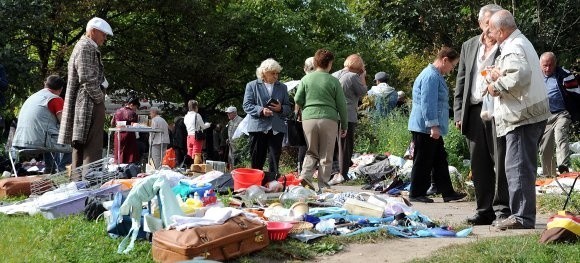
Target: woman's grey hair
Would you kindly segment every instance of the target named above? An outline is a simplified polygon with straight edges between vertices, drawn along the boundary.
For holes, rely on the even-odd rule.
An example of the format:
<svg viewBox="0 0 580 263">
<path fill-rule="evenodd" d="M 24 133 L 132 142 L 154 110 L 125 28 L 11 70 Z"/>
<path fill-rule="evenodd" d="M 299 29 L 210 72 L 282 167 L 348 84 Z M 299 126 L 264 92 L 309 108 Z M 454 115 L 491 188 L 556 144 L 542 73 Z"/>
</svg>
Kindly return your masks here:
<svg viewBox="0 0 580 263">
<path fill-rule="evenodd" d="M 282 71 L 282 68 L 278 62 L 271 58 L 264 60 L 257 69 L 256 71 L 256 75 L 258 79 L 263 79 L 265 71 L 266 72 L 273 71 L 278 72 L 278 73 Z"/>
<path fill-rule="evenodd" d="M 307 74 L 312 72 L 315 71 L 314 58 L 315 57 L 310 57 L 306 59 L 304 63 L 304 72 Z"/>
<path fill-rule="evenodd" d="M 492 15 L 498 11 L 499 11 L 504 9 L 500 6 L 496 4 L 489 4 L 482 7 L 481 8 L 478 15 L 478 21 L 482 21 L 483 20 L 486 13 L 488 12 Z"/>
<path fill-rule="evenodd" d="M 494 27 L 502 29 L 508 29 L 513 30 L 517 29 L 517 26 L 515 20 L 513 16 L 509 11 L 505 10 L 501 10 L 494 14 L 491 19 L 489 23 L 493 25 Z"/>
<path fill-rule="evenodd" d="M 161 112 L 159 108 L 157 107 L 151 107 L 150 110 L 150 112 L 156 114 L 154 115 L 159 115 Z"/>
</svg>

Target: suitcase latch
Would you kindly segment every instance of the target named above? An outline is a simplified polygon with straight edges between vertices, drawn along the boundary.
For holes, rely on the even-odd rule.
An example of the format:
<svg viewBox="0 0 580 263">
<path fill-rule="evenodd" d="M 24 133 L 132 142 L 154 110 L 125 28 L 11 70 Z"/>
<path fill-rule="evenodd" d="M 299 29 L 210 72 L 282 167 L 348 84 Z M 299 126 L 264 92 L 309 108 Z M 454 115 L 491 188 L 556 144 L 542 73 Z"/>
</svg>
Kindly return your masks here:
<svg viewBox="0 0 580 263">
<path fill-rule="evenodd" d="M 264 237 L 263 233 L 262 233 L 258 231 L 256 232 L 255 233 L 255 239 L 254 239 L 256 243 L 260 243 L 264 241 Z"/>
<path fill-rule="evenodd" d="M 242 229 L 247 229 L 248 228 L 246 224 L 243 222 L 240 222 L 238 223 L 239 225 Z"/>
<path fill-rule="evenodd" d="M 204 252 L 199 255 L 203 257 L 205 258 L 208 258 L 211 254 L 207 251 Z"/>
<path fill-rule="evenodd" d="M 205 243 L 208 243 L 209 241 L 208 237 L 204 234 L 200 234 L 200 240 Z"/>
</svg>

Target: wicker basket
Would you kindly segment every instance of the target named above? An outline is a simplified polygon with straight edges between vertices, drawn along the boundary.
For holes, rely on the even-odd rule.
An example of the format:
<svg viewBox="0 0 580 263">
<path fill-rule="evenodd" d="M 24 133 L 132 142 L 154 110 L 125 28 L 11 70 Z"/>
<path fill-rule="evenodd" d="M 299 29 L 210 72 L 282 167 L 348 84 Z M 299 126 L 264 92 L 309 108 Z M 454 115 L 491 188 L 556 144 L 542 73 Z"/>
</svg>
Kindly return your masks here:
<svg viewBox="0 0 580 263">
<path fill-rule="evenodd" d="M 300 233 L 306 230 L 309 230 L 313 228 L 313 224 L 309 222 L 301 221 L 300 222 L 294 223 L 292 229 L 290 229 L 290 233 Z"/>
</svg>

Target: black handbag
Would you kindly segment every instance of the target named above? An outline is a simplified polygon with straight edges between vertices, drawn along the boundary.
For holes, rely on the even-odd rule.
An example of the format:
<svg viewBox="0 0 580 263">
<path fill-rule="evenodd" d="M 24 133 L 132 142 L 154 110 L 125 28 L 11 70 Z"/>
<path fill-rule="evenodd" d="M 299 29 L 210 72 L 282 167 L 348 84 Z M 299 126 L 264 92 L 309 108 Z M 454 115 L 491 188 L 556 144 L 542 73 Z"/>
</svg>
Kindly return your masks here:
<svg viewBox="0 0 580 263">
<path fill-rule="evenodd" d="M 293 119 L 289 119 L 288 121 L 287 119 L 288 145 L 291 146 L 306 146 L 306 142 L 302 124 L 302 122 Z"/>
<path fill-rule="evenodd" d="M 203 130 L 196 130 L 194 135 L 196 140 L 205 140 L 205 134 Z M 196 114 L 194 121 L 194 128 L 197 128 L 196 124 L 197 116 Z"/>
<path fill-rule="evenodd" d="M 201 131 L 195 131 L 195 139 L 198 140 L 205 140 L 205 134 L 204 132 L 200 130 Z"/>
</svg>

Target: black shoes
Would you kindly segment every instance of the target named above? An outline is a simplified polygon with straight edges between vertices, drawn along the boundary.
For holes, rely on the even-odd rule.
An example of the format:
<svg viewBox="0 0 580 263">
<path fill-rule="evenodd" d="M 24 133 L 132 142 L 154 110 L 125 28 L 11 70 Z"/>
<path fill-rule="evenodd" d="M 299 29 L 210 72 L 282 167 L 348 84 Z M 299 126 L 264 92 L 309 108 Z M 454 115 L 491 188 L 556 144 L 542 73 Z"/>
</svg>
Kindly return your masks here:
<svg viewBox="0 0 580 263">
<path fill-rule="evenodd" d="M 447 202 L 459 200 L 464 198 L 468 195 L 464 193 L 462 193 L 452 192 L 454 193 L 448 196 L 444 196 L 443 199 L 444 202 Z"/>
<path fill-rule="evenodd" d="M 500 214 L 502 215 L 497 216 L 495 220 L 491 223 L 492 226 L 496 226 L 502 221 L 508 218 L 510 216 L 508 215 Z"/>
<path fill-rule="evenodd" d="M 490 225 L 495 221 L 487 217 L 483 216 L 479 214 L 475 214 L 475 215 L 471 217 L 466 220 L 468 224 L 475 225 Z"/>
<path fill-rule="evenodd" d="M 429 203 L 433 203 L 434 201 L 434 200 L 425 196 L 419 196 L 415 197 L 409 197 L 409 200 L 412 202 L 418 202 Z"/>
</svg>

